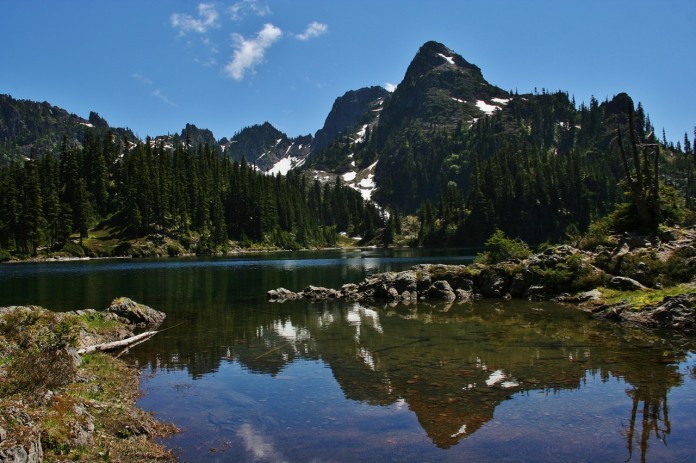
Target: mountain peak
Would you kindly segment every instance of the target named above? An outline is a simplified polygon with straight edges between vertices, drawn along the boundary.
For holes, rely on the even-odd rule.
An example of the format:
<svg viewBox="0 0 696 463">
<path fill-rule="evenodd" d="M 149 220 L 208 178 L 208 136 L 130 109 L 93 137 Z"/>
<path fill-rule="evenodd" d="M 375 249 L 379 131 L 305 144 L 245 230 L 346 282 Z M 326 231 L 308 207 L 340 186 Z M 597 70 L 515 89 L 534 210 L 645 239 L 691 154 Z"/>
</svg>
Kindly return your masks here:
<svg viewBox="0 0 696 463">
<path fill-rule="evenodd" d="M 443 44 L 434 41 L 430 41 L 421 46 L 408 68 L 404 80 L 406 82 L 410 82 L 418 79 L 431 72 L 458 71 L 469 75 L 476 80 L 484 80 L 479 67 L 466 61 L 463 57 L 452 50 Z"/>
<path fill-rule="evenodd" d="M 461 56 L 442 44 L 434 41 L 430 41 L 421 46 L 408 68 L 403 80 L 391 96 L 382 113 L 380 123 L 382 132 L 378 138 L 385 141 L 384 132 L 388 133 L 401 126 L 413 122 L 425 126 L 436 126 L 453 127 L 462 122 L 469 123 L 480 117 L 491 114 L 501 106 L 493 104 L 497 100 L 506 100 L 510 97 L 507 92 L 487 82 L 484 78 L 479 67 L 467 61 Z"/>
</svg>

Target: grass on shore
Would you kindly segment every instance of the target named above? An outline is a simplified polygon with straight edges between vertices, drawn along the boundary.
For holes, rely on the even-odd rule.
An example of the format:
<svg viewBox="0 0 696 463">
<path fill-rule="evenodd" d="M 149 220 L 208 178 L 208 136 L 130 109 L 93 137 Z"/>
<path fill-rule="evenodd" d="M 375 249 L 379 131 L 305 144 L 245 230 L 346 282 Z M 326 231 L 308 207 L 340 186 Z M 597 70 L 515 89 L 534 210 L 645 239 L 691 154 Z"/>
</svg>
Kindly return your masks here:
<svg viewBox="0 0 696 463">
<path fill-rule="evenodd" d="M 666 296 L 676 296 L 691 293 L 696 291 L 696 284 L 692 283 L 685 283 L 658 289 L 650 289 L 631 291 L 621 291 L 603 287 L 599 289 L 602 294 L 603 303 L 610 304 L 626 303 L 634 310 L 640 310 L 648 306 L 656 304 L 662 301 Z"/>
</svg>

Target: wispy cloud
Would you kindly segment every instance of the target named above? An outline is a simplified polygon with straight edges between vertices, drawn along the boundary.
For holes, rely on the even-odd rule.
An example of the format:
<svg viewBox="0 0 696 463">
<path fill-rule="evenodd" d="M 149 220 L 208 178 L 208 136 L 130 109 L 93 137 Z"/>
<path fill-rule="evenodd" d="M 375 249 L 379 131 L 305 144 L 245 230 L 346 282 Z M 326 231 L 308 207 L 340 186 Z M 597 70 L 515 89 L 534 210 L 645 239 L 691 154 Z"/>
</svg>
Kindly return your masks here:
<svg viewBox="0 0 696 463">
<path fill-rule="evenodd" d="M 166 104 L 170 106 L 176 106 L 175 103 L 170 100 L 167 96 L 162 93 L 160 89 L 156 88 L 152 91 L 152 96 L 156 97 Z"/>
<path fill-rule="evenodd" d="M 263 60 L 266 52 L 283 34 L 282 30 L 272 24 L 266 23 L 258 33 L 255 38 L 245 39 L 241 34 L 232 34 L 235 49 L 231 61 L 225 66 L 225 72 L 231 77 L 236 80 L 242 80 L 247 71 L 253 71 L 256 65 L 260 64 Z"/>
<path fill-rule="evenodd" d="M 206 33 L 209 29 L 219 27 L 219 14 L 213 3 L 200 3 L 197 8 L 199 17 L 195 18 L 188 14 L 173 13 L 170 18 L 172 27 L 179 30 L 179 34 L 183 35 L 188 32 L 195 32 L 201 34 Z"/>
<path fill-rule="evenodd" d="M 306 41 L 312 38 L 318 37 L 328 32 L 328 25 L 314 21 L 308 25 L 305 31 L 301 34 L 294 36 L 299 40 Z"/>
<path fill-rule="evenodd" d="M 133 73 L 132 76 L 135 79 L 147 85 L 153 85 L 153 82 L 148 78 L 138 73 Z"/>
<path fill-rule="evenodd" d="M 147 77 L 139 73 L 133 73 L 132 76 L 134 79 L 142 83 L 151 89 L 150 95 L 157 98 L 166 104 L 173 107 L 177 105 L 171 100 L 158 88 L 156 88 L 153 81 Z"/>
<path fill-rule="evenodd" d="M 257 0 L 243 0 L 236 2 L 229 7 L 228 11 L 232 20 L 237 21 L 248 15 L 252 15 L 264 17 L 271 14 L 271 10 L 269 6 L 260 2 Z"/>
<path fill-rule="evenodd" d="M 384 88 L 389 92 L 393 92 L 396 90 L 397 86 L 397 85 L 393 83 L 387 82 L 386 84 L 385 82 Z"/>
</svg>

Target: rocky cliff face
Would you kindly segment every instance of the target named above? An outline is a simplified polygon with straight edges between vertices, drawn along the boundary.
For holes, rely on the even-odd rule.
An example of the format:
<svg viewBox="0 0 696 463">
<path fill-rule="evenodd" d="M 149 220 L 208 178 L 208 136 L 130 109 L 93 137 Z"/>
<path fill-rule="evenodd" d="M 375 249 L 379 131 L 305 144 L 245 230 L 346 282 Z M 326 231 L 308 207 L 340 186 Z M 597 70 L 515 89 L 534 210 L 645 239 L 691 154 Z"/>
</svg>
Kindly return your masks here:
<svg viewBox="0 0 696 463">
<path fill-rule="evenodd" d="M 302 164 L 309 154 L 312 147 L 312 139 L 311 135 L 293 138 L 289 138 L 286 134 L 277 129 L 269 123 L 265 123 L 245 128 L 233 136 L 231 140 L 223 145 L 232 159 L 240 163 L 243 158 L 247 163 L 255 165 L 260 171 L 285 174 L 289 170 Z"/>
<path fill-rule="evenodd" d="M 390 95 L 388 91 L 378 85 L 357 90 L 349 91 L 342 96 L 336 99 L 321 129 L 316 132 L 313 145 L 312 151 L 317 152 L 325 148 L 342 135 L 348 135 L 359 131 L 364 125 L 373 123 L 377 114 L 381 109 L 381 103 Z"/>
</svg>

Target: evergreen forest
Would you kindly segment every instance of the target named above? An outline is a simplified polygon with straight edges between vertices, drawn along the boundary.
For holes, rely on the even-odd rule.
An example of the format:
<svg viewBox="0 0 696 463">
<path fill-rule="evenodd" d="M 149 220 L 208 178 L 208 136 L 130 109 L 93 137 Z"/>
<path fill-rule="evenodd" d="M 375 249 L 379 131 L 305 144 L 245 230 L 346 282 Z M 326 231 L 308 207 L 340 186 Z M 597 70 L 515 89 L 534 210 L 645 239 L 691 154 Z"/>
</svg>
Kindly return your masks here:
<svg viewBox="0 0 696 463">
<path fill-rule="evenodd" d="M 365 202 L 358 192 L 337 183 L 323 185 L 292 172 L 285 177 L 263 175 L 243 160 L 238 163 L 208 144 L 192 145 L 180 142 L 170 150 L 150 139 L 137 143 L 120 139 L 109 131 L 102 138 L 89 131 L 81 145 L 71 143 L 64 138 L 58 150 L 21 162 L 15 162 L 0 167 L 0 249 L 11 250 L 26 256 L 37 255 L 41 250 L 58 251 L 66 247 L 75 248 L 78 242 L 87 254 L 97 253 L 99 239 L 91 239 L 86 246 L 87 238 L 100 237 L 102 241 L 115 240 L 120 243 L 109 255 L 148 255 L 148 251 L 133 247 L 133 240 L 146 237 L 152 242 L 162 244 L 171 256 L 191 251 L 200 254 L 212 254 L 227 251 L 231 245 L 246 247 L 259 244 L 287 249 L 335 245 L 339 231 L 370 238 L 382 223 L 382 217 L 375 205 Z"/>
</svg>

